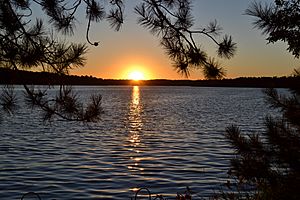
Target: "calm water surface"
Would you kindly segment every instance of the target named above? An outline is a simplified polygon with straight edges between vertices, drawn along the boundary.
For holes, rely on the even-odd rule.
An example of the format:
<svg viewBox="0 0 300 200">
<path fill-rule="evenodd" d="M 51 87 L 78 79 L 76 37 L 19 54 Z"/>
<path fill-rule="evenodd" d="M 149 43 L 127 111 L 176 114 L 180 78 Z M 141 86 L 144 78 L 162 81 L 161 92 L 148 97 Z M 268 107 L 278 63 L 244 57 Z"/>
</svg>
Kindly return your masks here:
<svg viewBox="0 0 300 200">
<path fill-rule="evenodd" d="M 93 93 L 100 93 L 103 97 L 103 108 L 105 112 L 102 117 L 100 122 L 87 124 L 60 121 L 48 125 L 43 123 L 40 116 L 22 104 L 21 95 L 19 102 L 21 106 L 13 117 L 5 115 L 1 117 L 0 132 L 0 199 L 20 199 L 23 194 L 31 191 L 39 193 L 43 199 L 130 199 L 138 187 L 146 187 L 156 194 L 160 193 L 167 197 L 175 199 L 176 192 L 184 192 L 187 185 L 199 195 L 205 197 L 210 195 L 226 182 L 228 169 L 230 160 L 233 156 L 233 151 L 223 135 L 226 127 L 231 124 L 237 124 L 248 133 L 254 133 L 262 130 L 264 116 L 271 112 L 266 105 L 261 89 L 229 88 L 168 87 L 109 87 L 76 87 L 76 91 L 83 99 Z"/>
</svg>

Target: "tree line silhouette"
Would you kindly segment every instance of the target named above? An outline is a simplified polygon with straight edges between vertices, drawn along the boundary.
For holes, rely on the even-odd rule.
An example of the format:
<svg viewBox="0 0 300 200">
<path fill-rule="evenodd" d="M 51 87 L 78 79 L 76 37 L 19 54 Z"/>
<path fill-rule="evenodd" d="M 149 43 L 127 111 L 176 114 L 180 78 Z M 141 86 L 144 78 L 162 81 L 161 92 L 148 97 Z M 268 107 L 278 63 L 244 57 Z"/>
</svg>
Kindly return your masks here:
<svg viewBox="0 0 300 200">
<path fill-rule="evenodd" d="M 21 71 L 23 70 L 16 71 L 4 68 L 0 68 L 0 84 L 10 84 L 23 85 L 24 83 L 28 85 L 58 85 L 62 84 L 71 85 L 136 85 L 159 86 L 191 86 L 214 87 L 240 87 L 263 88 L 285 88 L 300 87 L 300 78 L 296 76 L 270 77 L 241 77 L 232 79 L 212 80 L 170 80 L 164 79 L 144 80 L 136 81 L 128 80 L 108 79 L 98 78 L 91 76 L 83 76 L 69 75 L 46 72 L 41 72 Z"/>
</svg>

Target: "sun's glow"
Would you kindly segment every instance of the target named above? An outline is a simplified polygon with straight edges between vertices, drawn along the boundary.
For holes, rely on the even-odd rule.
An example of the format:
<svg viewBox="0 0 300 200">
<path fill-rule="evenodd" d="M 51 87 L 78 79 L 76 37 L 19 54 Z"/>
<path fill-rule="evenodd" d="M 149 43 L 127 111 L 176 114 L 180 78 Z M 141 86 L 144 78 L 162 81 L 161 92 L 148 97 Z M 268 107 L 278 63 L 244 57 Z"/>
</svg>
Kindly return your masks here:
<svg viewBox="0 0 300 200">
<path fill-rule="evenodd" d="M 142 72 L 138 71 L 133 71 L 128 74 L 128 78 L 131 80 L 139 81 L 140 80 L 144 80 L 145 78 L 144 74 Z"/>
</svg>

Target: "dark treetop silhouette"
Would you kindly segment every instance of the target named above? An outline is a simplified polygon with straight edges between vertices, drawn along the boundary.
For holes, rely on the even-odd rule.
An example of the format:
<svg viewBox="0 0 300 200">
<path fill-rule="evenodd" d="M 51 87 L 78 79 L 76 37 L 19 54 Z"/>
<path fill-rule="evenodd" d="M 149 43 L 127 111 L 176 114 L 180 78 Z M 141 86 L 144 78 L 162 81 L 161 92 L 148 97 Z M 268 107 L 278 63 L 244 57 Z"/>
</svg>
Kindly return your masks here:
<svg viewBox="0 0 300 200">
<path fill-rule="evenodd" d="M 215 37 L 220 35 L 222 28 L 218 25 L 216 21 L 210 23 L 205 27 L 199 30 L 192 30 L 195 20 L 192 15 L 191 2 L 190 0 L 144 0 L 140 5 L 136 6 L 135 11 L 139 16 L 138 23 L 150 30 L 150 32 L 159 37 L 161 42 L 161 46 L 165 49 L 170 58 L 174 61 L 174 66 L 179 72 L 188 77 L 190 67 L 202 68 L 205 77 L 208 79 L 219 79 L 225 77 L 225 71 L 214 58 L 209 58 L 207 54 L 196 42 L 194 36 L 198 34 L 204 35 L 215 43 L 218 47 L 217 52 L 218 56 L 230 59 L 234 54 L 236 50 L 236 45 L 232 40 L 231 36 L 224 35 L 222 41 L 218 41 Z"/>
<path fill-rule="evenodd" d="M 59 41 L 52 32 L 47 32 L 42 19 L 37 19 L 33 22 L 33 15 L 32 4 L 38 4 L 48 17 L 49 22 L 56 31 L 65 34 L 73 34 L 73 29 L 76 20 L 75 15 L 78 8 L 83 5 L 86 7 L 86 15 L 88 23 L 86 35 L 87 41 L 91 44 L 97 46 L 97 42 L 92 43 L 89 38 L 90 25 L 93 20 L 97 22 L 105 18 L 112 23 L 110 24 L 118 30 L 123 20 L 122 17 L 122 1 L 110 1 L 111 10 L 105 16 L 105 9 L 97 1 L 80 1 L 34 0 L 30 1 L 26 0 L 0 0 L 0 61 L 1 67 L 4 67 L 16 70 L 23 69 L 34 70 L 41 69 L 45 71 L 53 72 L 59 75 L 67 74 L 71 68 L 84 66 L 85 60 L 84 56 L 87 51 L 87 46 L 84 44 L 69 44 L 63 41 Z M 24 84 L 26 95 L 26 100 L 31 106 L 41 108 L 44 112 L 44 119 L 49 120 L 54 116 L 58 116 L 64 119 L 70 120 L 89 121 L 97 120 L 102 111 L 101 108 L 101 95 L 93 95 L 89 104 L 84 106 L 79 102 L 77 96 L 72 91 L 70 87 L 65 86 L 62 77 L 60 89 L 56 97 L 48 97 L 46 91 L 36 90 Z M 1 99 L 1 103 L 4 108 L 11 111 L 15 104 L 15 96 L 11 87 L 5 89 Z"/>
<path fill-rule="evenodd" d="M 86 7 L 86 14 L 88 19 L 87 36 L 86 34 L 87 41 L 91 44 L 88 35 L 91 21 L 100 21 L 104 16 L 104 8 L 94 1 L 79 1 L 35 0 L 31 1 L 25 0 L 0 0 L 0 66 L 16 70 L 22 69 L 35 70 L 39 69 L 56 73 L 60 75 L 68 73 L 71 68 L 84 66 L 85 60 L 84 55 L 87 51 L 87 46 L 83 44 L 68 44 L 64 41 L 60 41 L 54 36 L 53 32 L 47 32 L 42 19 L 37 19 L 33 22 L 33 15 L 32 4 L 38 4 L 40 7 L 49 18 L 49 22 L 55 30 L 64 34 L 72 34 L 75 21 L 75 15 L 78 7 L 83 3 Z M 32 106 L 40 108 L 45 112 L 44 117 L 45 120 L 51 119 L 55 115 L 68 120 L 92 121 L 97 120 L 101 112 L 101 95 L 93 95 L 89 104 L 83 109 L 84 106 L 79 102 L 76 96 L 69 87 L 65 86 L 62 79 L 59 92 L 55 98 L 48 98 L 46 91 L 36 90 L 24 84 L 27 100 Z M 120 21 L 120 17 L 122 12 L 122 1 L 110 1 L 112 9 L 106 18 L 117 28 Z M 6 110 L 10 110 L 15 104 L 15 96 L 11 87 L 8 89 L 5 88 L 1 99 L 1 103 Z M 97 41 L 92 45 L 98 45 Z"/>
<path fill-rule="evenodd" d="M 73 1 L 61 0 L 0 0 L 0 66 L 16 70 L 22 69 L 47 71 L 63 75 L 68 73 L 73 67 L 80 67 L 84 65 L 87 48 L 86 44 L 76 44 L 58 40 L 54 33 L 68 35 L 73 34 L 73 29 L 76 23 L 76 15 L 79 7 L 85 7 L 87 20 L 86 39 L 90 45 L 98 46 L 100 42 L 92 42 L 89 37 L 92 22 L 99 22 L 107 19 L 115 30 L 120 30 L 123 20 L 124 1 L 120 0 L 97 1 L 93 0 L 77 0 Z M 230 36 L 225 35 L 221 41 L 217 40 L 221 29 L 215 21 L 211 23 L 206 27 L 199 30 L 192 30 L 194 20 L 191 10 L 192 0 L 141 0 L 141 4 L 135 7 L 135 11 L 139 15 L 138 23 L 144 26 L 161 39 L 161 44 L 173 61 L 177 70 L 188 77 L 190 67 L 201 68 L 208 79 L 218 79 L 224 77 L 225 71 L 214 58 L 209 58 L 205 51 L 199 47 L 194 38 L 198 34 L 205 35 L 218 46 L 217 52 L 220 57 L 231 58 L 236 50 L 236 45 Z M 91 121 L 97 120 L 101 112 L 101 95 L 93 95 L 89 104 L 85 107 L 80 103 L 70 87 L 66 87 L 62 78 L 59 93 L 55 98 L 48 97 L 46 91 L 37 90 L 24 84 L 28 103 L 45 111 L 44 120 L 57 116 L 68 120 Z M 12 88 L 5 88 L 1 99 L 1 103 L 5 109 L 11 111 L 15 104 L 15 97 Z M 33 19 L 33 4 L 38 7 L 48 16 L 48 22 L 54 30 L 47 31 L 42 19 Z"/>
<path fill-rule="evenodd" d="M 228 127 L 226 136 L 229 140 L 236 150 L 237 154 L 236 158 L 232 160 L 232 166 L 228 173 L 237 180 L 237 188 L 240 193 L 236 193 L 224 192 L 220 197 L 226 199 L 264 199 L 290 199 L 300 199 L 300 194 L 299 190 L 300 186 L 300 85 L 292 85 L 290 96 L 279 94 L 277 90 L 273 89 L 265 89 L 266 99 L 269 103 L 271 107 L 278 109 L 282 112 L 282 117 L 275 118 L 270 116 L 266 117 L 265 124 L 266 129 L 262 135 L 257 134 L 245 136 L 237 126 L 232 126 Z M 247 14 L 256 17 L 255 26 L 260 29 L 268 36 L 267 39 L 271 43 L 279 41 L 285 41 L 288 45 L 288 50 L 298 59 L 300 51 L 300 23 L 299 25 L 300 17 L 300 0 L 275 0 L 274 4 L 266 5 L 259 3 L 252 3 L 246 13 Z M 242 188 L 246 186 L 252 185 L 256 190 L 249 193 Z M 294 76 L 300 78 L 299 70 L 295 70 Z"/>
</svg>

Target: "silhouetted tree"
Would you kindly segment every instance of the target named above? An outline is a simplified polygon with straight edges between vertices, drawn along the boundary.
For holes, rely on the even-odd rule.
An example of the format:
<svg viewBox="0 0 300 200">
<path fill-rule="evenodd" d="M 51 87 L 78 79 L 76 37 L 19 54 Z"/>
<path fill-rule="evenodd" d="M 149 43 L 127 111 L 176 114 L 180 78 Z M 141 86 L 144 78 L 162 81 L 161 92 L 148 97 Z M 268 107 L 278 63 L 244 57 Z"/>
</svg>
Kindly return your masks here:
<svg viewBox="0 0 300 200">
<path fill-rule="evenodd" d="M 229 172 L 237 181 L 239 193 L 231 193 L 225 192 L 220 196 L 225 199 L 296 199 L 300 199 L 300 96 L 300 85 L 294 85 L 289 96 L 280 94 L 276 89 L 265 89 L 266 98 L 271 107 L 281 110 L 282 116 L 277 118 L 268 116 L 265 121 L 265 130 L 262 134 L 244 135 L 236 125 L 231 126 L 226 129 L 226 136 L 236 150 L 237 156 L 232 160 Z M 246 14 L 256 17 L 255 26 L 262 30 L 264 34 L 268 35 L 267 41 L 272 42 L 283 41 L 288 44 L 288 50 L 298 59 L 300 51 L 300 0 L 275 0 L 275 4 L 265 5 L 256 2 L 251 4 Z M 255 187 L 254 191 L 246 192 L 245 188 L 241 190 L 241 186 Z M 293 75 L 300 78 L 299 70 L 295 70 Z"/>
<path fill-rule="evenodd" d="M 257 18 L 254 22 L 254 26 L 259 29 L 261 29 L 263 34 L 267 35 L 266 40 L 270 43 L 274 43 L 278 41 L 282 41 L 288 44 L 287 50 L 293 54 L 297 58 L 299 58 L 300 52 L 300 30 L 299 32 L 300 25 L 299 21 L 300 19 L 299 4 L 300 4 L 298 0 L 274 0 L 275 3 L 271 4 L 264 4 L 256 2 L 252 3 L 248 9 L 246 10 L 246 14 Z"/>
<path fill-rule="evenodd" d="M 198 30 L 193 30 L 193 27 L 195 20 L 193 16 L 191 7 L 192 1 L 190 0 L 144 0 L 140 5 L 136 6 L 135 11 L 139 16 L 138 23 L 150 30 L 150 32 L 159 37 L 163 48 L 164 48 L 169 56 L 174 62 L 174 66 L 179 72 L 188 77 L 190 68 L 192 67 L 197 68 L 201 68 L 206 79 L 219 79 L 225 77 L 225 71 L 214 58 L 209 58 L 206 52 L 200 46 L 195 38 L 196 35 L 203 35 L 205 36 L 218 46 L 217 51 L 218 56 L 229 59 L 233 56 L 236 50 L 236 43 L 233 42 L 231 36 L 225 35 L 220 42 L 216 37 L 220 35 L 222 29 L 215 20 L 203 28 Z"/>
<path fill-rule="evenodd" d="M 88 43 L 92 45 L 98 46 L 98 42 L 91 42 L 89 38 L 89 34 L 91 23 L 106 19 L 110 22 L 112 27 L 119 30 L 123 20 L 123 4 L 122 0 L 109 0 L 110 10 L 106 15 L 105 8 L 98 1 L 92 0 L 77 0 L 73 1 L 57 0 L 0 0 L 0 66 L 16 70 L 24 69 L 29 70 L 38 70 L 40 69 L 62 75 L 68 74 L 70 69 L 83 66 L 85 62 L 84 56 L 87 51 L 87 46 L 83 44 L 68 43 L 64 41 L 59 41 L 53 33 L 56 31 L 64 35 L 72 35 L 76 20 L 75 14 L 80 6 L 85 6 L 87 22 L 86 38 Z M 72 91 L 70 87 L 65 86 L 63 78 L 61 78 L 61 85 L 58 94 L 54 97 L 47 96 L 47 91 L 37 90 L 24 85 L 27 103 L 34 107 L 38 107 L 44 111 L 44 119 L 49 120 L 54 116 L 58 116 L 64 119 L 70 120 L 89 121 L 97 120 L 101 112 L 101 95 L 93 95 L 89 104 L 84 106 L 78 99 L 76 94 Z M 11 112 L 14 106 L 15 108 L 16 96 L 13 92 L 12 87 L 5 87 L 1 99 L 1 104 L 4 110 Z M 46 14 L 53 29 L 48 31 L 44 24 L 42 19 L 37 19 L 33 22 L 34 6 L 39 6 L 42 11 Z"/>
</svg>

